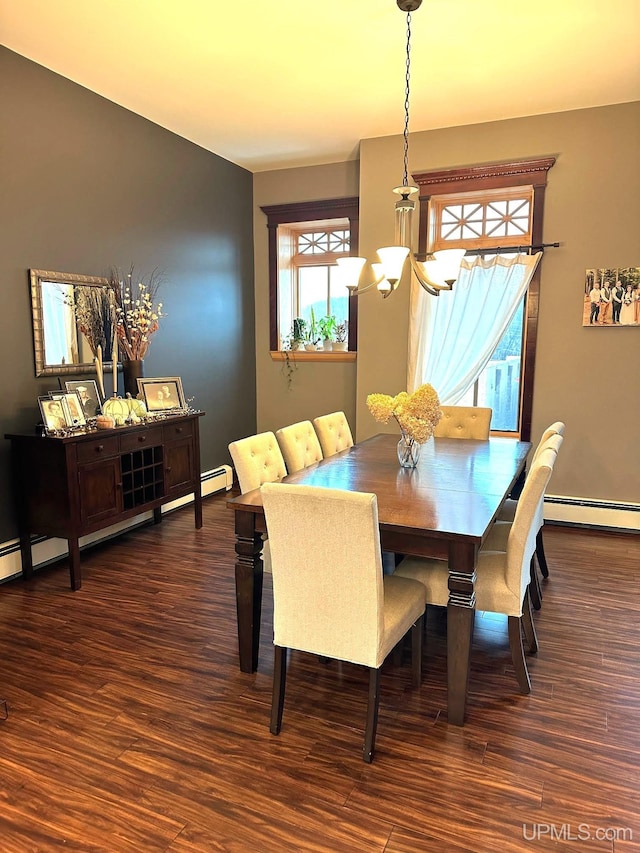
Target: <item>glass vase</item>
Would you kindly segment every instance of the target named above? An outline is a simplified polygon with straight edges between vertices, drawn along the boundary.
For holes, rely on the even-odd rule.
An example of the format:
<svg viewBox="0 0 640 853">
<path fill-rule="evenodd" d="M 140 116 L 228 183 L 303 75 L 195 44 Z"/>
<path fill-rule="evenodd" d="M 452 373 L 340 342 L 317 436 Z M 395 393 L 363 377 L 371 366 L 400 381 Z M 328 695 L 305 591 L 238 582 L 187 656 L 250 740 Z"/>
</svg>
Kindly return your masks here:
<svg viewBox="0 0 640 853">
<path fill-rule="evenodd" d="M 397 446 L 397 452 L 400 465 L 404 468 L 414 468 L 417 466 L 422 446 L 418 441 L 407 434 L 403 432 Z"/>
</svg>

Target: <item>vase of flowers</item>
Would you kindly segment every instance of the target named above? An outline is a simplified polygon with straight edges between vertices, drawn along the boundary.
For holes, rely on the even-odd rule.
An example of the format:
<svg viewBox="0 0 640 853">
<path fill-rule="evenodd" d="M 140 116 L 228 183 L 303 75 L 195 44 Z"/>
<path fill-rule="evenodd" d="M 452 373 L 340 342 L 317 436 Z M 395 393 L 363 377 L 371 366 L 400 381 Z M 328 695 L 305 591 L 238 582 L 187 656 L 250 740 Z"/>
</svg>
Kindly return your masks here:
<svg viewBox="0 0 640 853">
<path fill-rule="evenodd" d="M 422 445 L 428 441 L 441 418 L 440 402 L 436 390 L 429 384 L 422 384 L 411 394 L 403 391 L 394 397 L 382 394 L 372 394 L 367 397 L 366 403 L 374 418 L 379 422 L 387 423 L 392 416 L 397 422 L 401 431 L 401 437 L 398 443 L 398 459 L 402 467 L 413 468 L 417 466 Z"/>
<path fill-rule="evenodd" d="M 163 302 L 157 301 L 157 295 L 160 284 L 160 278 L 157 271 L 153 272 L 147 282 L 135 279 L 133 265 L 126 276 L 121 276 L 117 269 L 113 268 L 109 277 L 110 283 L 116 294 L 116 333 L 122 361 L 125 393 L 129 393 L 135 398 L 138 393 L 137 379 L 144 375 L 144 361 L 152 336 L 159 328 L 159 320 L 166 315 L 162 313 Z"/>
</svg>

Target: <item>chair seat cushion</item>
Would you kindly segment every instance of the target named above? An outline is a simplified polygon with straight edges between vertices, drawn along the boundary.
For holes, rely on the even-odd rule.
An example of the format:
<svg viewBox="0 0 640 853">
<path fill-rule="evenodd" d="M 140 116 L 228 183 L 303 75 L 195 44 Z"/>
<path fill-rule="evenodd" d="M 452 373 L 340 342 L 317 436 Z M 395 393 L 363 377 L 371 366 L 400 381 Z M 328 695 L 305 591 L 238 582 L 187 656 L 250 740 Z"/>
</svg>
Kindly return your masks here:
<svg viewBox="0 0 640 853">
<path fill-rule="evenodd" d="M 521 616 L 523 595 L 519 589 L 513 590 L 508 587 L 506 581 L 506 553 L 502 551 L 487 551 L 481 550 L 478 557 L 477 574 L 475 589 L 477 610 L 500 613 L 515 616 Z M 401 562 L 396 570 L 395 575 L 420 581 L 425 587 L 427 604 L 446 606 L 449 598 L 448 581 L 448 564 L 442 561 L 413 557 L 408 557 Z"/>
<path fill-rule="evenodd" d="M 384 631 L 378 652 L 378 659 L 374 666 L 379 667 L 390 652 L 405 635 L 409 627 L 424 614 L 426 599 L 424 585 L 419 581 L 394 575 L 384 576 Z"/>
<path fill-rule="evenodd" d="M 517 506 L 517 501 L 513 499 L 506 499 L 498 514 L 498 520 L 512 522 L 514 519 Z"/>
</svg>

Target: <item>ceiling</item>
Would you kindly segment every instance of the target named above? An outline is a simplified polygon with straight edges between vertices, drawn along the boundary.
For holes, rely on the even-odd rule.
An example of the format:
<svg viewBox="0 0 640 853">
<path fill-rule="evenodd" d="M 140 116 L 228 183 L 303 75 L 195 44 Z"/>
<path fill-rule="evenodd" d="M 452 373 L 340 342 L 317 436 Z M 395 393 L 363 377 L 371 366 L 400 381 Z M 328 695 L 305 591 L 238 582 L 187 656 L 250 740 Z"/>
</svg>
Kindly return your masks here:
<svg viewBox="0 0 640 853">
<path fill-rule="evenodd" d="M 403 132 L 406 17 L 391 0 L 149 0 L 0 0 L 0 38 L 5 46 L 253 172 L 357 158 L 359 140 Z M 412 14 L 411 131 L 423 130 L 640 100 L 640 0 L 427 0 Z"/>
</svg>

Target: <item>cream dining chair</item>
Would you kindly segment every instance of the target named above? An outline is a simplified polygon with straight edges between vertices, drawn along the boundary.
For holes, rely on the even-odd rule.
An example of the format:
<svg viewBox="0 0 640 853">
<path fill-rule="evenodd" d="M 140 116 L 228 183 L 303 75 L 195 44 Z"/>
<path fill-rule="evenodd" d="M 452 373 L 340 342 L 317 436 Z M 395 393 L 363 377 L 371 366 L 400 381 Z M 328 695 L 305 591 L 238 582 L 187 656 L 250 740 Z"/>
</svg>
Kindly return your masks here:
<svg viewBox="0 0 640 853">
<path fill-rule="evenodd" d="M 353 446 L 354 442 L 350 428 L 344 412 L 335 412 L 314 419 L 313 424 L 319 440 L 324 458 L 329 457 Z"/>
<path fill-rule="evenodd" d="M 530 564 L 535 550 L 536 514 L 551 476 L 556 455 L 554 449 L 544 449 L 533 464 L 522 491 L 514 519 L 510 527 L 505 550 L 490 550 L 483 546 L 478 555 L 475 588 L 476 610 L 506 614 L 508 618 L 508 632 L 511 655 L 518 683 L 523 693 L 530 693 L 531 687 L 522 640 L 523 629 L 527 639 L 530 652 L 537 652 L 537 641 L 529 600 Z M 428 559 L 408 557 L 398 566 L 395 575 L 418 580 L 425 585 L 427 604 L 446 606 L 449 598 L 448 579 L 449 571 L 447 562 Z"/>
<path fill-rule="evenodd" d="M 513 521 L 502 520 L 500 515 L 492 528 L 484 544 L 485 548 L 496 550 L 506 550 L 506 545 Z M 548 577 L 548 569 L 542 543 L 542 528 L 544 524 L 544 493 L 535 512 L 534 524 L 536 539 L 535 553 L 544 576 Z M 564 437 L 557 433 L 551 434 L 544 441 L 544 435 L 534 454 L 532 462 L 532 469 L 543 450 L 547 449 L 553 451 L 552 464 L 552 471 Z M 532 603 L 536 610 L 541 609 L 542 599 L 542 593 L 534 559 L 531 563 L 530 591 Z M 513 507 L 513 519 L 517 511 L 518 501 L 508 501 Z M 542 567 L 544 563 L 544 571 Z"/>
<path fill-rule="evenodd" d="M 557 435 L 564 436 L 565 426 L 563 422 L 557 421 L 545 429 L 532 458 L 533 463 L 550 438 Z M 549 576 L 548 566 L 544 549 L 542 534 L 542 528 L 544 524 L 544 518 L 542 514 L 539 519 L 540 525 L 537 535 L 536 544 L 536 554 L 542 575 L 546 578 Z M 508 499 L 504 504 L 498 515 L 498 521 L 512 522 L 513 520 L 517 506 L 517 499 Z M 557 445 L 558 452 L 560 445 Z"/>
<path fill-rule="evenodd" d="M 271 549 L 273 578 L 274 671 L 270 731 L 276 736 L 281 730 L 285 693 L 287 649 L 294 649 L 329 659 L 352 662 L 369 668 L 369 689 L 363 753 L 364 762 L 371 763 L 374 754 L 380 691 L 380 667 L 393 649 L 411 629 L 413 685 L 420 685 L 422 623 L 425 607 L 425 589 L 419 582 L 398 576 L 383 576 L 382 569 L 376 495 L 371 494 L 284 483 L 265 483 L 261 490 Z"/>
<path fill-rule="evenodd" d="M 433 437 L 485 440 L 489 439 L 492 408 L 465 406 L 441 406 L 442 418 L 434 430 Z"/>
<path fill-rule="evenodd" d="M 281 450 L 288 473 L 293 473 L 309 466 L 323 459 L 323 453 L 316 432 L 310 420 L 296 423 L 278 430 L 275 435 Z"/>
<path fill-rule="evenodd" d="M 233 461 L 242 494 L 258 488 L 264 483 L 278 481 L 285 477 L 287 473 L 284 460 L 278 443 L 273 432 L 265 432 L 229 443 L 228 448 Z M 271 564 L 269 542 L 263 535 L 263 547 L 261 555 L 265 572 L 271 572 Z"/>
</svg>

